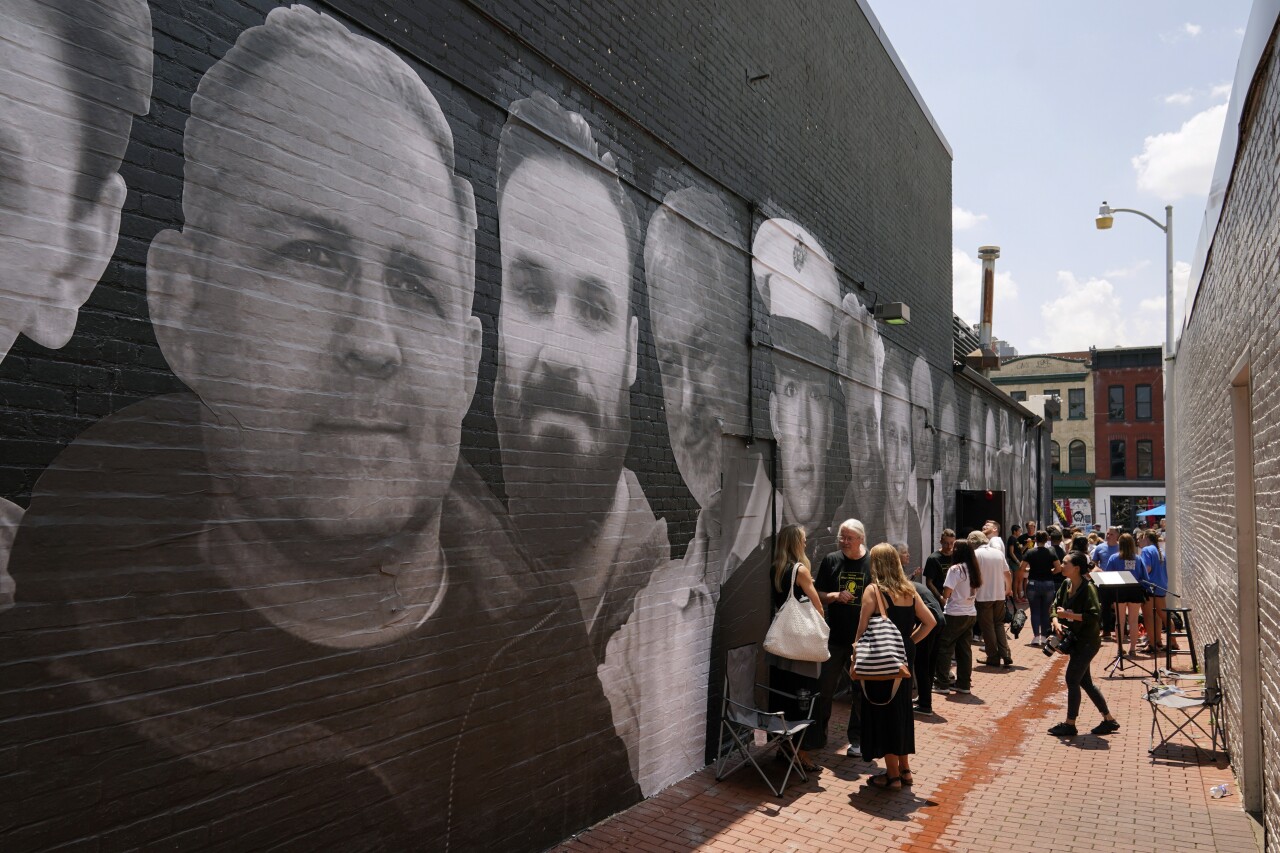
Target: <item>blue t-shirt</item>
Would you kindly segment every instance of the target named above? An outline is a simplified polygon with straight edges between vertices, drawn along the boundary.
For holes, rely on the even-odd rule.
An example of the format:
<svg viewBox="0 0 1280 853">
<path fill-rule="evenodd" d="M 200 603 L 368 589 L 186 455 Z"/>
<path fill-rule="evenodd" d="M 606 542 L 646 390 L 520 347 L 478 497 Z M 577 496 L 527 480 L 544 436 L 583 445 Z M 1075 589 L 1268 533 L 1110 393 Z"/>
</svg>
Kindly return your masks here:
<svg viewBox="0 0 1280 853">
<path fill-rule="evenodd" d="M 1110 558 L 1112 554 L 1112 549 L 1105 542 L 1097 545 L 1091 554 L 1091 559 L 1101 568 L 1106 570 Z"/>
<path fill-rule="evenodd" d="M 1168 584 L 1167 567 L 1158 547 L 1150 544 L 1141 549 L 1139 557 L 1143 564 L 1149 580 L 1148 591 L 1157 596 L 1165 596 Z"/>
<path fill-rule="evenodd" d="M 1141 560 L 1136 558 L 1126 560 L 1118 553 L 1111 555 L 1104 567 L 1106 571 L 1128 571 L 1140 582 L 1146 582 L 1148 578 L 1145 568 Z"/>
</svg>

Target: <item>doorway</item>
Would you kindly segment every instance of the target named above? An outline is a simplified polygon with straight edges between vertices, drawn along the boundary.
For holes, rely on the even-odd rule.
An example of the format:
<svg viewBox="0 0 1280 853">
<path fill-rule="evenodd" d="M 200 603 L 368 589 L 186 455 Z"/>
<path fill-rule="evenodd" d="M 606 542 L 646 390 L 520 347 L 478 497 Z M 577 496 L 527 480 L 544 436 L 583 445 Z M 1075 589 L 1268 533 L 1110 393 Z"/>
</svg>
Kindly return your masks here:
<svg viewBox="0 0 1280 853">
<path fill-rule="evenodd" d="M 1235 500 L 1241 717 L 1240 724 L 1239 769 L 1242 800 L 1245 810 L 1257 816 L 1261 815 L 1265 798 L 1265 761 L 1262 716 L 1259 601 L 1254 483 L 1253 425 L 1250 366 L 1246 363 L 1238 369 L 1231 383 L 1232 439 Z"/>
</svg>

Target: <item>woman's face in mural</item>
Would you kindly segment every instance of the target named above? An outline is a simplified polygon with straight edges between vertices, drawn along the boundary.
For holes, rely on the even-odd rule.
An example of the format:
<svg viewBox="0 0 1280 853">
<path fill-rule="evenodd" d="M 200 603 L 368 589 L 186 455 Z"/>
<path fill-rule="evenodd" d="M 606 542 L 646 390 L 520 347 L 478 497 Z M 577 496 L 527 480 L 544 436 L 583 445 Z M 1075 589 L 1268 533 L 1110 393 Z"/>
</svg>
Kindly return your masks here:
<svg viewBox="0 0 1280 853">
<path fill-rule="evenodd" d="M 912 430 L 911 434 L 913 458 L 915 465 L 915 475 L 920 478 L 928 478 L 933 475 L 935 468 L 935 444 L 934 431 L 930 427 L 930 420 L 935 410 L 934 405 L 932 381 L 927 362 L 921 357 L 917 356 L 912 364 L 911 375 Z"/>
<path fill-rule="evenodd" d="M 884 466 L 889 498 L 900 506 L 907 500 L 909 479 L 912 471 L 911 449 L 912 411 L 906 400 L 907 389 L 904 380 L 891 376 L 885 381 L 885 394 L 883 400 L 883 418 L 881 430 L 884 442 Z"/>
<path fill-rule="evenodd" d="M 777 439 L 786 520 L 811 527 L 819 521 L 818 516 L 822 508 L 826 481 L 826 469 L 832 426 L 832 402 L 829 391 L 830 376 L 825 371 L 790 358 L 781 353 L 775 353 L 775 388 L 770 397 L 772 425 Z"/>
<path fill-rule="evenodd" d="M 232 473 L 238 497 L 254 504 L 253 518 L 304 521 L 324 535 L 384 537 L 436 514 L 456 466 L 462 418 L 474 389 L 481 328 L 470 312 L 472 240 L 451 175 L 434 143 L 390 89 L 381 97 L 350 80 L 339 61 L 284 56 L 257 69 L 258 76 L 219 105 L 195 105 L 187 129 L 188 175 L 217 175 L 216 182 L 186 184 L 187 230 L 163 233 L 152 243 L 148 284 L 152 308 L 166 356 L 212 412 L 218 428 L 209 430 L 210 465 Z"/>
</svg>

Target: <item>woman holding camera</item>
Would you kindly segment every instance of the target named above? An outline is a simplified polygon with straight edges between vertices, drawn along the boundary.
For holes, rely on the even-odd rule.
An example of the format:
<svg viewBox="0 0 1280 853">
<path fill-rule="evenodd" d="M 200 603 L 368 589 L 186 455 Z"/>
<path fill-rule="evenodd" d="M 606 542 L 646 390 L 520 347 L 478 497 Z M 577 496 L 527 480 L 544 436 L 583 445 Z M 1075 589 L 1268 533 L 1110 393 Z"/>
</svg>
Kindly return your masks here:
<svg viewBox="0 0 1280 853">
<path fill-rule="evenodd" d="M 1119 730 L 1119 724 L 1110 713 L 1104 697 L 1091 678 L 1090 663 L 1101 648 L 1100 606 L 1097 591 L 1083 576 L 1089 562 L 1084 554 L 1073 551 L 1067 555 L 1062 564 L 1063 582 L 1055 598 L 1050 622 L 1056 641 L 1051 640 L 1045 650 L 1055 649 L 1069 655 L 1065 678 L 1068 691 L 1067 719 L 1049 729 L 1047 733 L 1060 737 L 1072 737 L 1077 734 L 1076 721 L 1080 709 L 1082 688 L 1103 716 L 1103 721 L 1091 730 L 1094 735 L 1109 734 Z"/>
</svg>

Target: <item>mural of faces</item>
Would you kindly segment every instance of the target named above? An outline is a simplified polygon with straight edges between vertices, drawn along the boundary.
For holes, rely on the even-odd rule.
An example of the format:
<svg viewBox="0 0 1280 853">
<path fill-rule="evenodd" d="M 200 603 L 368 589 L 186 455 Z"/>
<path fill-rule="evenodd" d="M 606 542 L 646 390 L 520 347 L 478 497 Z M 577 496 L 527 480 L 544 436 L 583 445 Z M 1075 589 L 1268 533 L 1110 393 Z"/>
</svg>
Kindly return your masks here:
<svg viewBox="0 0 1280 853">
<path fill-rule="evenodd" d="M 471 315 L 475 217 L 470 185 L 454 177 L 451 133 L 431 93 L 407 67 L 362 39 L 342 38 L 330 56 L 292 50 L 285 31 L 263 28 L 251 43 L 272 56 L 266 65 L 238 50 L 206 74 L 194 98 L 186 139 L 185 229 L 159 234 L 149 255 L 148 293 L 159 340 L 174 371 L 200 396 L 217 426 L 207 434 L 212 469 L 236 482 L 235 497 L 247 517 L 306 527 L 309 539 L 340 543 L 344 554 L 435 518 L 457 462 L 461 423 L 475 386 L 481 323 Z M 347 62 L 374 69 L 396 82 L 374 91 L 353 76 Z"/>
<path fill-rule="evenodd" d="M 151 36 L 149 11 L 145 0 L 108 0 L 95 4 L 74 4 L 61 0 L 9 0 L 0 11 L 0 128 L 0 267 L 0 360 L 21 332 L 45 347 L 63 347 L 73 334 L 79 308 L 86 301 L 114 252 L 126 186 L 118 172 L 134 115 L 148 112 L 151 86 Z"/>
<path fill-rule="evenodd" d="M 953 381 L 944 380 L 941 385 L 938 407 L 939 466 L 942 476 L 945 526 L 955 526 L 955 493 L 961 474 L 960 436 L 958 434 L 958 421 L 956 395 Z"/>
<path fill-rule="evenodd" d="M 985 405 L 976 391 L 971 396 L 969 426 L 966 447 L 966 472 L 969 488 L 975 489 L 985 487 L 986 480 L 985 467 Z"/>
<path fill-rule="evenodd" d="M 895 369 L 896 358 L 892 355 L 886 361 L 884 381 L 883 414 L 881 428 L 884 450 L 884 467 L 887 486 L 887 500 L 895 507 L 905 507 L 908 500 L 910 480 L 913 472 L 912 445 L 913 413 L 908 398 L 908 379 Z"/>
<path fill-rule="evenodd" d="M 911 404 L 911 430 L 912 452 L 916 479 L 929 479 L 935 471 L 935 425 L 929 422 L 935 414 L 932 379 L 928 365 L 922 356 L 917 356 L 912 362 L 910 378 Z"/>
<path fill-rule="evenodd" d="M 746 265 L 739 252 L 726 238 L 739 228 L 725 202 L 718 196 L 702 189 L 686 188 L 669 193 L 651 219 L 646 235 L 645 264 L 654 337 L 662 380 L 663 396 L 672 450 L 683 479 L 700 507 L 711 507 L 720 491 L 722 426 L 730 403 L 728 391 L 736 385 L 734 353 L 725 338 L 720 306 L 741 299 L 741 281 Z"/>
<path fill-rule="evenodd" d="M 494 402 L 507 489 L 517 514 L 523 514 L 526 500 L 556 501 L 555 510 L 587 517 L 610 505 L 629 439 L 629 390 L 636 378 L 638 323 L 630 307 L 634 218 L 617 182 L 594 165 L 541 139 L 528 123 L 560 117 L 563 112 L 544 95 L 514 104 L 500 144 L 499 211 L 502 263 L 502 303 L 499 324 L 499 370 Z"/>
<path fill-rule="evenodd" d="M 884 359 L 884 346 L 870 311 L 851 293 L 843 299 L 844 315 L 841 322 L 840 364 L 849 378 L 844 381 L 850 465 L 855 484 L 862 484 L 875 475 L 880 466 L 880 385 Z"/>
<path fill-rule="evenodd" d="M 771 395 L 771 419 L 775 433 L 778 437 L 780 468 L 784 498 L 784 517 L 789 522 L 813 525 L 819 520 L 826 481 L 825 467 L 832 434 L 833 402 L 830 395 L 830 374 L 802 362 L 788 360 L 784 357 L 775 359 L 775 388 Z"/>
</svg>

